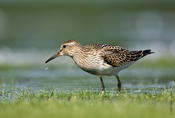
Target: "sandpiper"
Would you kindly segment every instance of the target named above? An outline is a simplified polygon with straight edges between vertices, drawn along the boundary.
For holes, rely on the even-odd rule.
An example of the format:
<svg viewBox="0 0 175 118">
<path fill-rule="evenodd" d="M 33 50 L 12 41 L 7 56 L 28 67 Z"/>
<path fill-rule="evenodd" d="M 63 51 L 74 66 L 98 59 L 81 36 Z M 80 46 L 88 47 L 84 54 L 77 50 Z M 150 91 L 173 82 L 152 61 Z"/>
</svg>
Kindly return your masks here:
<svg viewBox="0 0 175 118">
<path fill-rule="evenodd" d="M 115 76 L 118 82 L 118 90 L 120 93 L 121 89 L 121 82 L 119 78 L 118 73 L 122 70 L 128 67 L 143 57 L 152 53 L 150 49 L 145 50 L 131 51 L 125 49 L 118 46 L 113 45 L 101 44 L 94 44 L 83 46 L 81 44 L 74 40 L 70 40 L 66 42 L 65 42 L 61 45 L 60 50 L 54 55 L 48 59 L 45 63 L 47 63 L 57 57 L 62 56 L 70 56 L 79 67 L 83 70 L 89 73 L 96 75 L 98 75 L 100 79 L 102 87 L 102 92 L 104 92 L 105 88 L 104 83 L 102 77 L 103 76 L 107 75 L 108 76 Z"/>
</svg>

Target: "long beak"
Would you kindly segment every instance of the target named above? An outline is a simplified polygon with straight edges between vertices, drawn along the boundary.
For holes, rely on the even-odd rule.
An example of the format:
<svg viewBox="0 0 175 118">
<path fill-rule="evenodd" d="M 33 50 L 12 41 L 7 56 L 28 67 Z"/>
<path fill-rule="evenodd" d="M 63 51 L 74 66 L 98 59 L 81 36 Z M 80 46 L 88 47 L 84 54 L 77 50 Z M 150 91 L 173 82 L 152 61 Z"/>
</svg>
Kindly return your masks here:
<svg viewBox="0 0 175 118">
<path fill-rule="evenodd" d="M 58 52 L 58 53 L 52 56 L 46 61 L 44 62 L 47 63 L 59 56 L 60 56 L 60 52 Z"/>
</svg>

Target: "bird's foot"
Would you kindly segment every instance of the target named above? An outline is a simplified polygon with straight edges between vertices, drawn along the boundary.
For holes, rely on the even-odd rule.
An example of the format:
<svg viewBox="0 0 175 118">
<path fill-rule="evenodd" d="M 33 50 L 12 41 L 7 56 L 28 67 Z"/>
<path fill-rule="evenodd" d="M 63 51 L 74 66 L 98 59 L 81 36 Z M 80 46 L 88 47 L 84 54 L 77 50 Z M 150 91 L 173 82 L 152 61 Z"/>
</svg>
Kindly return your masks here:
<svg viewBox="0 0 175 118">
<path fill-rule="evenodd" d="M 121 95 L 121 91 L 118 90 L 117 93 L 119 95 Z"/>
<path fill-rule="evenodd" d="M 101 93 L 103 96 L 105 91 L 103 90 L 102 90 Z"/>
</svg>

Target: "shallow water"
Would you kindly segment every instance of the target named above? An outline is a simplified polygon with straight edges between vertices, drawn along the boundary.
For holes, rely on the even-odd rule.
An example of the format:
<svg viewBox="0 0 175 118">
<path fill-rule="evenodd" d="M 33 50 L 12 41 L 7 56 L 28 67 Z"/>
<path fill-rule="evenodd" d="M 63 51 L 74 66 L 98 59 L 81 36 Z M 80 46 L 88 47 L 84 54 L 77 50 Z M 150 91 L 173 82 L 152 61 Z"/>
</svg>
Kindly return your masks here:
<svg viewBox="0 0 175 118">
<path fill-rule="evenodd" d="M 50 51 L 46 52 L 36 51 L 15 51 L 1 50 L 0 57 L 0 87 L 8 89 L 13 88 L 30 88 L 34 90 L 43 89 L 56 89 L 66 91 L 66 90 L 83 89 L 95 89 L 101 90 L 101 85 L 100 81 L 98 77 L 87 73 L 78 68 L 75 64 L 70 58 L 66 57 L 61 57 L 55 60 L 48 64 L 44 64 L 45 60 L 50 56 Z M 160 88 L 164 88 L 171 87 L 175 85 L 175 70 L 174 57 L 162 59 L 159 59 L 163 57 L 150 58 L 154 56 L 154 55 L 141 60 L 133 65 L 127 69 L 120 72 L 119 74 L 122 84 L 122 88 L 131 89 L 139 89 Z M 113 77 L 105 76 L 104 81 L 105 85 L 108 90 L 117 90 L 117 80 Z"/>
<path fill-rule="evenodd" d="M 84 72 L 78 68 L 67 68 L 61 69 L 63 68 L 59 68 L 57 69 L 51 70 L 31 69 L 22 69 L 10 70 L 0 71 L 0 86 L 3 87 L 8 87 L 21 88 L 25 87 L 30 88 L 56 88 L 62 90 L 71 90 L 79 88 L 84 89 L 100 89 L 101 87 L 100 81 L 98 77 L 96 76 L 91 75 L 85 72 Z M 120 73 L 119 75 L 124 88 L 130 89 L 145 88 L 161 88 L 170 87 L 174 85 L 175 76 L 174 69 L 154 69 L 150 70 L 144 69 L 129 69 Z M 106 86 L 107 89 L 116 89 L 117 85 L 117 80 L 113 77 L 106 76 L 105 78 L 104 76 L 104 82 Z"/>
</svg>

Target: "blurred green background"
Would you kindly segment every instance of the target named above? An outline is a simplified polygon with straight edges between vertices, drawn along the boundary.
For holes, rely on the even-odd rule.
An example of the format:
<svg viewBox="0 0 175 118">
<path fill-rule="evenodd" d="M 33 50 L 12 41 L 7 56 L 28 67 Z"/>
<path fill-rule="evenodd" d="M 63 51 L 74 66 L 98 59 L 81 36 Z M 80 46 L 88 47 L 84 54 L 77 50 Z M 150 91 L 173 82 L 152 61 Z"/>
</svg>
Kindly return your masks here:
<svg viewBox="0 0 175 118">
<path fill-rule="evenodd" d="M 61 42 L 66 41 L 72 39 L 77 40 L 84 44 L 93 43 L 104 43 L 119 44 L 126 45 L 132 43 L 129 46 L 143 45 L 148 48 L 152 46 L 148 44 L 155 43 L 154 46 L 164 45 L 168 45 L 168 47 L 173 43 L 175 48 L 173 40 L 174 42 L 175 36 L 174 32 L 175 30 L 175 14 L 175 2 L 171 0 L 161 0 L 157 1 L 147 0 L 110 0 L 65 0 L 0 0 L 0 47 L 17 48 L 35 48 L 37 49 L 42 48 L 47 50 L 47 48 L 55 48 L 57 43 L 57 46 L 59 46 Z"/>
<path fill-rule="evenodd" d="M 45 60 L 57 51 L 61 43 L 68 40 L 76 40 L 85 45 L 91 43 L 103 43 L 119 45 L 127 49 L 134 50 L 150 48 L 156 53 L 147 57 L 133 65 L 130 70 L 127 70 L 121 73 L 121 77 L 125 87 L 131 88 L 134 87 L 166 87 L 172 85 L 174 82 L 175 73 L 174 75 L 175 67 L 174 57 L 175 43 L 175 1 L 171 0 L 161 0 L 157 1 L 149 0 L 71 0 L 0 0 L 0 86 L 5 87 L 13 86 L 16 87 L 50 87 L 67 89 L 78 88 L 89 88 L 96 87 L 100 88 L 99 80 L 92 78 L 97 78 L 86 73 L 77 68 L 71 59 L 67 57 L 62 57 L 54 61 L 47 65 L 43 64 Z M 105 80 L 109 88 L 116 88 L 116 84 L 112 82 L 116 80 L 110 79 Z"/>
</svg>

